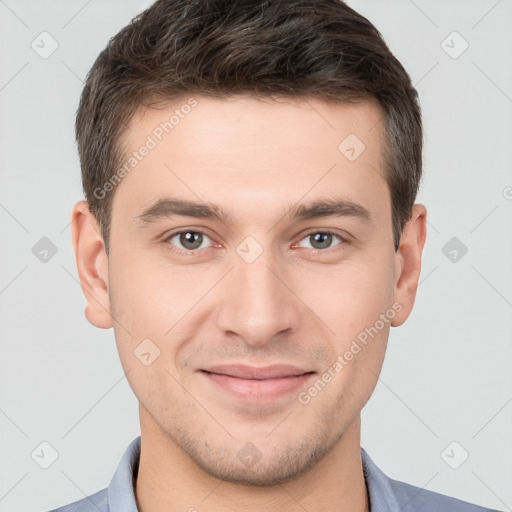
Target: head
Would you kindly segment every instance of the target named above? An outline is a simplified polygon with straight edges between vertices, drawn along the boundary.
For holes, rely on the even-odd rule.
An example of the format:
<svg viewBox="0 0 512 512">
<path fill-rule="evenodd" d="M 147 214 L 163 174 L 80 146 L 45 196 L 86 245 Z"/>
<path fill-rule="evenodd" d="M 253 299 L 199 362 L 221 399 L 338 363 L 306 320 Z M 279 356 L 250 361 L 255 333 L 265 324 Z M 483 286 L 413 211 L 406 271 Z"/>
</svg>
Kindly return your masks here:
<svg viewBox="0 0 512 512">
<path fill-rule="evenodd" d="M 426 219 L 425 207 L 414 204 L 421 177 L 422 127 L 416 93 L 405 70 L 389 50 L 374 25 L 339 0 L 261 1 L 159 0 L 111 39 L 88 74 L 77 115 L 76 130 L 86 200 L 73 210 L 73 239 L 89 322 L 101 328 L 113 327 L 123 367 L 141 406 L 141 421 L 156 427 L 193 462 L 212 475 L 228 480 L 264 485 L 307 471 L 351 433 L 375 386 L 383 362 L 390 327 L 401 325 L 412 311 L 420 270 Z M 285 377 L 262 388 L 260 382 L 251 387 L 222 373 L 229 364 L 257 368 L 288 364 L 300 377 Z M 244 451 L 253 450 L 251 464 L 244 463 Z"/>
</svg>

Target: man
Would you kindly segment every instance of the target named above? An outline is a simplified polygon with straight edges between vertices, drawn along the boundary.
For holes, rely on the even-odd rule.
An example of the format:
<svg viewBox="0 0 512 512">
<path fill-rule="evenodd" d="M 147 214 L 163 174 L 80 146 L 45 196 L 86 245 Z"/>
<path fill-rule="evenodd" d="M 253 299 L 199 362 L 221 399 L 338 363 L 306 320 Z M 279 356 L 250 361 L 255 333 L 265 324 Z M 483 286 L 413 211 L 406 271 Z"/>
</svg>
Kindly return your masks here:
<svg viewBox="0 0 512 512">
<path fill-rule="evenodd" d="M 248 511 L 482 511 L 487 509 L 390 479 L 375 464 L 360 445 L 360 413 L 375 388 L 384 358 L 390 327 L 403 324 L 413 308 L 426 235 L 426 208 L 415 201 L 422 173 L 422 133 L 420 107 L 409 77 L 369 21 L 338 0 L 263 1 L 159 0 L 111 40 L 88 74 L 77 115 L 76 130 L 86 200 L 76 204 L 72 214 L 73 243 L 89 321 L 100 329 L 113 327 L 123 368 L 139 403 L 141 434 L 128 448 L 108 488 L 58 511 L 150 512 L 243 510 Z"/>
</svg>

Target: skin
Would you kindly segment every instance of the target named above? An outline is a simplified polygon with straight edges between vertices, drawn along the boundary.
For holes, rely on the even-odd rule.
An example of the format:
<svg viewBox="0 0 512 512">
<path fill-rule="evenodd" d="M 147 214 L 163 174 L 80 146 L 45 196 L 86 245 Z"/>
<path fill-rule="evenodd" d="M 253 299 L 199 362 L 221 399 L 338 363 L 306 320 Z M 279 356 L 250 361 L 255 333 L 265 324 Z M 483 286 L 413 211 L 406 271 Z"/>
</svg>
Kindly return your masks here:
<svg viewBox="0 0 512 512">
<path fill-rule="evenodd" d="M 333 510 L 369 511 L 360 452 L 360 412 L 375 388 L 383 362 L 390 326 L 401 326 L 413 309 L 426 234 L 426 208 L 415 204 L 396 253 L 393 246 L 390 193 L 384 176 L 382 111 L 373 101 L 335 105 L 316 99 L 259 100 L 243 96 L 220 100 L 197 96 L 198 105 L 116 186 L 112 208 L 111 249 L 108 258 L 98 225 L 82 200 L 73 209 L 73 240 L 80 279 L 87 300 L 86 317 L 95 327 L 113 328 L 122 364 L 139 404 L 142 444 L 136 494 L 139 510 L 146 512 L 196 510 L 288 511 L 303 507 L 310 512 Z M 259 367 L 277 363 L 290 364 L 315 372 L 314 377 L 296 390 L 271 400 L 243 400 L 219 388 L 199 370 L 209 364 L 241 363 Z M 218 205 L 232 216 L 231 222 L 179 216 L 141 224 L 136 217 L 157 199 L 168 196 Z M 291 222 L 284 214 L 291 206 L 334 196 L 363 205 L 371 215 L 369 223 L 349 215 Z M 394 317 L 306 404 L 299 403 L 298 394 L 304 392 L 346 352 L 359 335 L 395 304 Z M 122 140 L 128 153 L 140 147 L 151 132 L 187 99 L 159 109 L 139 110 Z M 349 134 L 356 134 L 367 148 L 355 161 L 348 160 L 337 147 Z M 161 353 L 148 367 L 133 355 L 138 345 L 149 337 Z M 246 236 L 255 238 L 263 252 L 250 264 L 236 252 Z M 196 252 L 172 234 L 182 229 L 206 234 Z M 244 465 L 239 455 L 249 444 L 260 460 Z M 320 232 L 336 234 L 324 249 L 310 236 Z"/>
</svg>

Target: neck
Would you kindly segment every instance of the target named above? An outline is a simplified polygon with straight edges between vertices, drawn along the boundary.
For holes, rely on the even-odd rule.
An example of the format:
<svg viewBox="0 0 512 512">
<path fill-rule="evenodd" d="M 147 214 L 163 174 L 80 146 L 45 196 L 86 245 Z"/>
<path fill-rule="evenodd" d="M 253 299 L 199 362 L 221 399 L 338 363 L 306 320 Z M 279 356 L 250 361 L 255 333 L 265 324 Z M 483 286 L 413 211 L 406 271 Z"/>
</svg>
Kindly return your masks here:
<svg viewBox="0 0 512 512">
<path fill-rule="evenodd" d="M 349 426 L 340 440 L 330 452 L 311 469 L 291 480 L 271 486 L 253 486 L 220 480 L 208 474 L 196 465 L 185 452 L 163 433 L 146 411 L 140 407 L 141 427 L 141 452 L 135 488 L 136 499 L 139 512 L 165 512 L 185 511 L 194 512 L 224 512 L 228 509 L 248 512 L 273 511 L 286 512 L 301 509 L 310 512 L 325 512 L 335 510 L 342 512 L 370 512 L 368 495 L 363 473 L 360 446 L 360 416 Z"/>
</svg>

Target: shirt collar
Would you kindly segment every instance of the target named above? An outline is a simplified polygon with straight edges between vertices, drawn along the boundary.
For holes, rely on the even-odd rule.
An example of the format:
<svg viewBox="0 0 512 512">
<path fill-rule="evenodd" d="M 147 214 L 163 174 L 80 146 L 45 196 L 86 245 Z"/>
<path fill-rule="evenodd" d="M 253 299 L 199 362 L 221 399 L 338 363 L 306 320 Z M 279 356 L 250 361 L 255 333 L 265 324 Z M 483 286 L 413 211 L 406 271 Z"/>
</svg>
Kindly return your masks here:
<svg viewBox="0 0 512 512">
<path fill-rule="evenodd" d="M 389 477 L 382 472 L 376 465 L 365 450 L 361 446 L 361 453 L 363 472 L 369 496 L 370 504 L 370 512 L 400 512 L 401 508 L 398 503 L 397 499 L 391 485 Z"/>
<path fill-rule="evenodd" d="M 138 512 L 136 504 L 134 487 L 139 465 L 141 436 L 137 436 L 128 446 L 123 455 L 111 481 L 107 491 L 108 499 L 108 508 L 109 512 Z"/>
<path fill-rule="evenodd" d="M 108 496 L 109 512 L 139 512 L 136 505 L 134 485 L 138 471 L 140 452 L 140 435 L 130 443 L 125 451 L 108 488 Z M 365 450 L 361 447 L 362 466 L 370 502 L 370 512 L 399 512 L 400 508 L 390 483 L 390 479 L 376 466 Z"/>
</svg>

